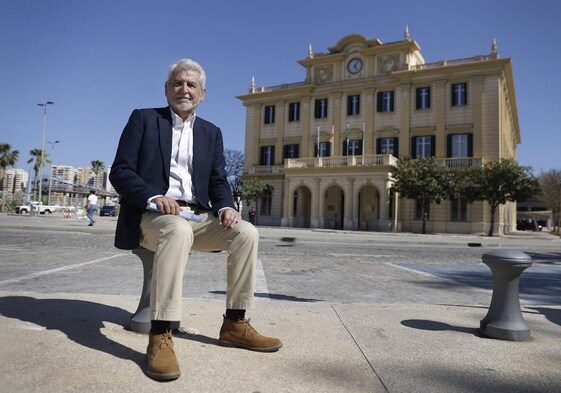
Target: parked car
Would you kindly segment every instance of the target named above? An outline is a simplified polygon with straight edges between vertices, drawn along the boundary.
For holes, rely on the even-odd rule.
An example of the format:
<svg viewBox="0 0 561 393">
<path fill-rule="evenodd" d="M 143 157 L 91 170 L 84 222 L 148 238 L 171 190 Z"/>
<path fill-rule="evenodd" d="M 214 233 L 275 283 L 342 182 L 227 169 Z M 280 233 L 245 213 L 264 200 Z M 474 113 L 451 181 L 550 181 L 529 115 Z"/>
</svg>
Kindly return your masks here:
<svg viewBox="0 0 561 393">
<path fill-rule="evenodd" d="M 17 206 L 15 210 L 16 214 L 27 214 L 33 211 L 36 212 L 38 211 L 41 214 L 49 215 L 55 212 L 59 209 L 59 206 L 43 205 L 41 202 L 33 201 L 28 204 L 20 206 Z"/>
<path fill-rule="evenodd" d="M 101 216 L 116 216 L 116 206 L 112 205 L 105 205 L 100 209 L 99 214 Z"/>
<path fill-rule="evenodd" d="M 530 230 L 531 231 L 539 231 L 541 230 L 541 226 L 539 226 L 535 219 L 520 219 L 522 220 L 517 220 L 517 230 L 522 231 Z"/>
</svg>

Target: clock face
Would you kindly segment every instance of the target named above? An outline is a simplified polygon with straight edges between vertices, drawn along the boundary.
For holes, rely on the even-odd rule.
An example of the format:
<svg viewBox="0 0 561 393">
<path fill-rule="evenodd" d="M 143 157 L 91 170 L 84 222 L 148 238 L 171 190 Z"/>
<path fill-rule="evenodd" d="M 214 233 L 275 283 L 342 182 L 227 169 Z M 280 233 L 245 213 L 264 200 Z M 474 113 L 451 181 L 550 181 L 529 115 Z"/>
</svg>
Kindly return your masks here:
<svg viewBox="0 0 561 393">
<path fill-rule="evenodd" d="M 356 74 L 362 70 L 363 64 L 362 60 L 359 58 L 352 58 L 347 64 L 347 68 L 348 72 L 352 74 Z"/>
</svg>

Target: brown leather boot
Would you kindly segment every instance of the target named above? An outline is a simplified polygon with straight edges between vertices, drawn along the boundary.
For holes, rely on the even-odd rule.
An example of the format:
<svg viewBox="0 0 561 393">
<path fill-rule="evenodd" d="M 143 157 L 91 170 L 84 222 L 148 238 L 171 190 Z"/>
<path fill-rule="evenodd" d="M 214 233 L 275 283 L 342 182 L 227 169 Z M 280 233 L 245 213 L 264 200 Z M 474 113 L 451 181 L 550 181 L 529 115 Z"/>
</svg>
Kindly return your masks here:
<svg viewBox="0 0 561 393">
<path fill-rule="evenodd" d="M 261 352 L 273 352 L 279 350 L 283 345 L 281 341 L 277 338 L 267 337 L 260 334 L 250 325 L 250 319 L 245 319 L 237 321 L 228 320 L 224 317 L 223 324 L 220 331 L 219 344 L 223 346 L 244 348 L 249 350 Z"/>
<path fill-rule="evenodd" d="M 181 374 L 178 362 L 175 354 L 171 331 L 161 334 L 149 334 L 149 343 L 147 349 L 147 354 L 148 366 L 146 372 L 147 375 L 152 378 L 159 381 L 166 381 L 179 378 L 180 374 Z"/>
</svg>

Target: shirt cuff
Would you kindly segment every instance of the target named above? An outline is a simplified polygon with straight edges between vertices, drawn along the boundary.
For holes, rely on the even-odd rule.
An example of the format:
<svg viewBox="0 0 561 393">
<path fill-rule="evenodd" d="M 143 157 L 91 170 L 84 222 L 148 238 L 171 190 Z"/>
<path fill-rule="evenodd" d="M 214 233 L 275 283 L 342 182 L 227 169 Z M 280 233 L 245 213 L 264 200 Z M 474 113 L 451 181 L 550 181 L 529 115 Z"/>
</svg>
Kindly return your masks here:
<svg viewBox="0 0 561 393">
<path fill-rule="evenodd" d="M 157 195 L 150 197 L 147 201 L 147 202 L 146 206 L 150 206 L 149 205 L 154 199 L 158 197 L 162 197 L 164 195 Z"/>
<path fill-rule="evenodd" d="M 219 217 L 222 212 L 223 211 L 227 209 L 236 210 L 230 207 L 225 207 L 220 209 L 219 208 L 218 215 Z"/>
</svg>

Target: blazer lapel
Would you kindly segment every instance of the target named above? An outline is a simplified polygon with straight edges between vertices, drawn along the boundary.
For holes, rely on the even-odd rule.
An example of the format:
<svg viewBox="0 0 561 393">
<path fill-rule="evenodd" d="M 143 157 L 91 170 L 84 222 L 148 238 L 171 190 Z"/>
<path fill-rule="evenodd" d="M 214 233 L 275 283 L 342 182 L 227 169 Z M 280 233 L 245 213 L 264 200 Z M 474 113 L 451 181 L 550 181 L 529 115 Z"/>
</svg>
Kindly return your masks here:
<svg viewBox="0 0 561 393">
<path fill-rule="evenodd" d="M 204 133 L 204 127 L 201 121 L 196 117 L 193 129 L 193 171 L 195 176 L 197 167 L 205 160 L 206 148 L 206 139 Z"/>
<path fill-rule="evenodd" d="M 170 173 L 171 156 L 172 144 L 172 127 L 171 110 L 168 106 L 159 114 L 161 115 L 158 119 L 159 136 L 160 150 L 165 170 L 166 179 L 169 179 Z"/>
</svg>

